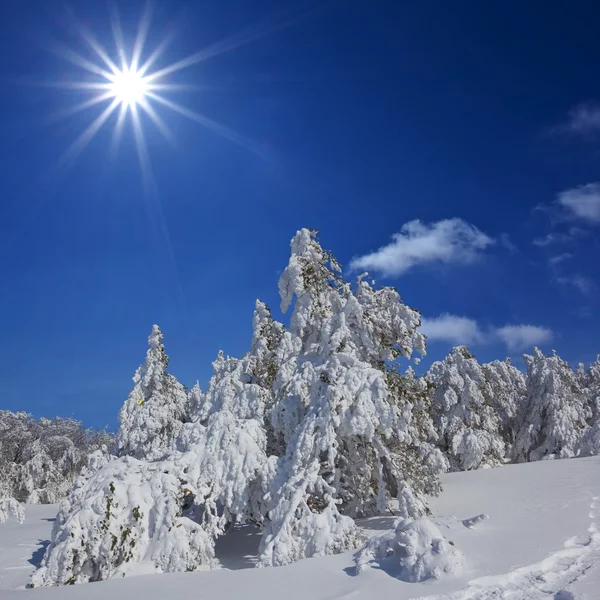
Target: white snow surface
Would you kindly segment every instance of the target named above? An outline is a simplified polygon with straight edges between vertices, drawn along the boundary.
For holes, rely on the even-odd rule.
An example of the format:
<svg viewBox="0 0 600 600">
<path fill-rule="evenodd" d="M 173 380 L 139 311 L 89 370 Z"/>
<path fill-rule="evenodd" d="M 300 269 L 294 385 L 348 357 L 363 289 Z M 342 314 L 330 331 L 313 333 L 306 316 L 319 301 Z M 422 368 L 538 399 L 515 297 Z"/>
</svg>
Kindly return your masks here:
<svg viewBox="0 0 600 600">
<path fill-rule="evenodd" d="M 448 474 L 443 477 L 444 492 L 431 502 L 432 521 L 442 534 L 465 557 L 460 574 L 443 574 L 440 578 L 411 583 L 401 580 L 392 572 L 374 567 L 356 575 L 353 552 L 302 560 L 284 567 L 256 569 L 259 536 L 253 527 L 238 527 L 218 540 L 215 551 L 222 569 L 203 572 L 132 576 L 97 583 L 23 590 L 34 568 L 32 562 L 39 564 L 44 541 L 49 539 L 56 505 L 28 505 L 24 525 L 12 520 L 0 525 L 0 599 L 5 600 L 24 600 L 29 597 L 41 600 L 95 600 L 141 598 L 145 600 L 186 598 L 264 600 L 324 600 L 376 598 L 448 600 L 598 600 L 600 593 L 600 457 L 592 457 L 538 462 Z M 359 522 L 368 536 L 380 535 L 392 528 L 396 517 L 372 517 Z M 490 519 L 477 519 L 485 513 Z"/>
</svg>

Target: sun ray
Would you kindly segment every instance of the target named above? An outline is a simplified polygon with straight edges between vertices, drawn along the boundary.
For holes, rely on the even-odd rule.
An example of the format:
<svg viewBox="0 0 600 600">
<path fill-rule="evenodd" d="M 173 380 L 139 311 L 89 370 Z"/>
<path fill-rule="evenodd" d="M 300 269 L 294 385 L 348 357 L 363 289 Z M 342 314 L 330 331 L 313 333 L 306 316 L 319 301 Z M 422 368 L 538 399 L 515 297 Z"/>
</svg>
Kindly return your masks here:
<svg viewBox="0 0 600 600">
<path fill-rule="evenodd" d="M 120 62 L 121 70 L 125 69 L 127 66 L 127 60 L 125 50 L 125 45 L 122 27 L 116 3 L 112 2 L 110 6 L 110 11 L 111 27 L 113 32 L 113 36 Z"/>
<path fill-rule="evenodd" d="M 104 48 L 91 32 L 81 23 L 75 15 L 73 9 L 68 10 L 69 15 L 81 37 L 113 73 L 120 71 L 112 60 Z"/>
<path fill-rule="evenodd" d="M 146 83 L 146 90 L 155 92 L 164 91 L 174 92 L 179 91 L 198 91 L 215 90 L 214 86 L 203 85 L 195 84 L 171 84 L 165 83 L 161 84 L 151 83 Z M 144 79 L 145 83 L 147 81 Z"/>
<path fill-rule="evenodd" d="M 296 12 L 293 16 L 287 17 L 278 16 L 267 18 L 253 26 L 249 27 L 242 31 L 232 35 L 211 45 L 204 49 L 148 75 L 147 79 L 149 83 L 163 77 L 233 50 L 258 40 L 267 35 L 296 23 L 304 14 Z M 316 11 L 316 7 L 308 8 L 308 12 Z"/>
<path fill-rule="evenodd" d="M 94 136 L 108 119 L 119 103 L 118 99 L 115 98 L 112 102 L 78 137 L 61 157 L 57 166 L 61 167 L 66 165 L 77 157 L 89 143 Z"/>
<path fill-rule="evenodd" d="M 263 158 L 268 158 L 257 144 L 250 139 L 240 135 L 223 125 L 199 113 L 195 112 L 152 92 L 148 92 L 147 95 L 159 103 L 169 108 L 173 111 L 189 119 L 198 123 L 217 134 L 249 150 Z"/>
<path fill-rule="evenodd" d="M 175 34 L 171 33 L 163 39 L 153 51 L 148 58 L 139 69 L 139 73 L 143 76 L 159 57 L 160 57 L 171 42 Z"/>
<path fill-rule="evenodd" d="M 177 144 L 173 134 L 169 127 L 164 122 L 156 112 L 147 99 L 144 98 L 139 104 L 163 136 L 172 146 L 176 148 Z"/>
<path fill-rule="evenodd" d="M 167 252 L 168 257 L 173 273 L 175 284 L 185 312 L 187 315 L 187 304 L 176 262 L 174 253 L 156 184 L 154 177 L 142 127 L 137 107 L 133 106 L 131 109 L 131 113 L 135 139 L 142 178 L 145 190 L 145 196 L 148 203 L 149 217 L 156 217 Z"/>
<path fill-rule="evenodd" d="M 105 91 L 109 89 L 111 84 L 108 82 L 97 82 L 75 81 L 20 81 L 24 85 L 64 89 L 77 90 L 100 91 Z"/>
<path fill-rule="evenodd" d="M 54 113 L 49 116 L 46 121 L 46 124 L 54 123 L 92 107 L 113 97 L 112 92 L 104 92 L 106 93 L 96 96 L 95 96 L 88 100 L 77 104 L 73 106 Z"/>
<path fill-rule="evenodd" d="M 119 112 L 113 133 L 111 141 L 110 152 L 110 158 L 115 159 L 118 153 L 119 148 L 121 140 L 128 108 L 125 104 L 121 104 Z"/>
<path fill-rule="evenodd" d="M 144 45 L 147 37 L 150 25 L 153 9 L 152 3 L 148 0 L 139 24 L 138 31 L 134 45 L 133 54 L 130 68 L 135 71 L 138 72 L 139 63 L 143 50 Z"/>
<path fill-rule="evenodd" d="M 79 54 L 71 49 L 60 44 L 54 44 L 50 49 L 54 54 L 76 66 L 80 67 L 95 75 L 98 75 L 107 79 L 111 76 L 111 73 L 102 67 L 83 57 Z"/>
</svg>

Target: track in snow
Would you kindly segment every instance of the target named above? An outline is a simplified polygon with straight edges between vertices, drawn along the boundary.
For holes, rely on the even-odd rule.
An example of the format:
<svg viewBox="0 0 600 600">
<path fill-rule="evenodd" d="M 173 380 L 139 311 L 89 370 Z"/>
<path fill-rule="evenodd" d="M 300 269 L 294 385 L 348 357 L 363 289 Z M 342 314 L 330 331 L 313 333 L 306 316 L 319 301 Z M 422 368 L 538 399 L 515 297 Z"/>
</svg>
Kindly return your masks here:
<svg viewBox="0 0 600 600">
<path fill-rule="evenodd" d="M 532 565 L 520 568 L 503 575 L 478 578 L 470 582 L 468 588 L 451 594 L 428 596 L 421 596 L 423 600 L 578 600 L 567 588 L 578 580 L 595 564 L 600 563 L 600 534 L 597 524 L 599 497 L 595 495 L 592 499 L 589 515 L 591 522 L 585 535 L 572 538 L 566 541 L 563 549 L 553 553 L 541 561 Z"/>
</svg>

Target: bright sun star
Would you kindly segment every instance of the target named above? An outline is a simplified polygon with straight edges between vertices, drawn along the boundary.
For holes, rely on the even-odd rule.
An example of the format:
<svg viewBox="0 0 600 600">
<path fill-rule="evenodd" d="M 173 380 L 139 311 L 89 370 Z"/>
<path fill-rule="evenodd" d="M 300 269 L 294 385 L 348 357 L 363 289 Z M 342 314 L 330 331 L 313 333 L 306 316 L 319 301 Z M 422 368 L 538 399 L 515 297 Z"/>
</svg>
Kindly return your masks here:
<svg viewBox="0 0 600 600">
<path fill-rule="evenodd" d="M 132 106 L 141 102 L 149 89 L 144 77 L 142 76 L 131 67 L 127 67 L 122 70 L 114 74 L 109 88 L 112 96 L 118 100 L 123 106 Z"/>
<path fill-rule="evenodd" d="M 66 82 L 51 82 L 51 86 L 65 87 L 89 96 L 67 110 L 61 111 L 60 115 L 67 116 L 95 107 L 100 107 L 100 112 L 73 142 L 59 160 L 59 166 L 71 163 L 86 147 L 111 116 L 116 115 L 113 136 L 112 151 L 118 150 L 127 117 L 131 122 L 140 164 L 145 175 L 149 174 L 150 165 L 142 123 L 143 114 L 170 143 L 174 140 L 171 130 L 157 111 L 157 107 L 165 108 L 191 120 L 263 157 L 264 153 L 257 144 L 204 115 L 182 105 L 166 96 L 181 90 L 200 89 L 195 85 L 173 83 L 171 79 L 174 74 L 211 58 L 249 43 L 294 20 L 265 22 L 218 42 L 200 51 L 157 69 L 156 64 L 163 56 L 173 36 L 168 36 L 145 56 L 145 43 L 150 28 L 152 5 L 148 3 L 140 21 L 136 37 L 128 53 L 117 9 L 114 3 L 111 18 L 115 48 L 111 54 L 90 31 L 72 17 L 75 25 L 83 40 L 98 60 L 90 60 L 72 49 L 58 45 L 54 50 L 57 55 L 85 71 L 87 75 L 86 80 Z"/>
</svg>

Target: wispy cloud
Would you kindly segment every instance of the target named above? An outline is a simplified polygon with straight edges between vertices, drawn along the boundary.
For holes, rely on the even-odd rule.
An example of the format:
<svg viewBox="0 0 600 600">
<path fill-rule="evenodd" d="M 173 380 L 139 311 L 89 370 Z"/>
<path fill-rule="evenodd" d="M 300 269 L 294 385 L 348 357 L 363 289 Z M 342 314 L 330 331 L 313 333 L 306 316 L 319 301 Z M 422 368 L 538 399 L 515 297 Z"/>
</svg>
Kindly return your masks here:
<svg viewBox="0 0 600 600">
<path fill-rule="evenodd" d="M 532 243 L 539 247 L 545 247 L 556 244 L 566 243 L 570 243 L 586 235 L 586 231 L 577 227 L 571 227 L 567 232 L 553 232 L 541 237 L 535 238 Z"/>
<path fill-rule="evenodd" d="M 374 252 L 352 260 L 350 266 L 354 270 L 364 269 L 375 271 L 387 276 L 399 276 L 416 266 L 436 263 L 453 264 L 468 264 L 474 262 L 487 247 L 495 243 L 493 239 L 474 226 L 461 219 L 455 218 L 427 224 L 415 219 L 402 226 L 400 232 L 392 236 L 392 242 Z"/>
<path fill-rule="evenodd" d="M 563 191 L 558 196 L 558 202 L 562 207 L 566 209 L 570 216 L 587 222 L 593 224 L 600 224 L 600 183 L 596 182 Z"/>
<path fill-rule="evenodd" d="M 447 314 L 441 316 L 429 319 L 423 319 L 422 326 L 422 332 L 432 341 L 443 341 L 458 345 L 465 344 L 467 345 L 480 343 L 484 341 L 484 335 L 480 329 L 478 324 L 474 319 Z"/>
<path fill-rule="evenodd" d="M 514 243 L 508 233 L 501 233 L 498 239 L 499 244 L 503 247 L 510 251 L 510 252 L 515 253 L 519 252 L 518 247 Z"/>
<path fill-rule="evenodd" d="M 474 345 L 491 343 L 500 341 L 506 345 L 509 351 L 513 352 L 527 349 L 546 342 L 553 338 L 553 332 L 548 328 L 540 326 L 526 324 L 508 325 L 501 327 L 483 327 L 474 319 L 448 314 L 444 314 L 436 318 L 423 319 L 422 330 L 427 337 L 429 341 L 441 341 L 450 343 L 454 345 Z"/>
<path fill-rule="evenodd" d="M 569 111 L 566 122 L 553 129 L 555 133 L 565 133 L 584 138 L 592 138 L 600 134 L 600 105 L 595 103 L 579 104 Z"/>
<path fill-rule="evenodd" d="M 571 276 L 565 276 L 557 277 L 556 280 L 559 284 L 575 287 L 577 289 L 584 295 L 590 294 L 595 288 L 594 282 L 590 279 L 580 274 L 576 274 Z"/>
<path fill-rule="evenodd" d="M 574 254 L 573 254 L 569 252 L 566 252 L 553 256 L 548 259 L 548 263 L 552 266 L 556 266 L 562 263 L 567 260 L 574 258 Z"/>
<path fill-rule="evenodd" d="M 496 329 L 495 333 L 507 346 L 510 351 L 514 352 L 524 350 L 536 345 L 542 344 L 549 341 L 553 338 L 553 332 L 549 329 L 545 327 L 530 325 L 506 325 L 506 326 Z"/>
</svg>

